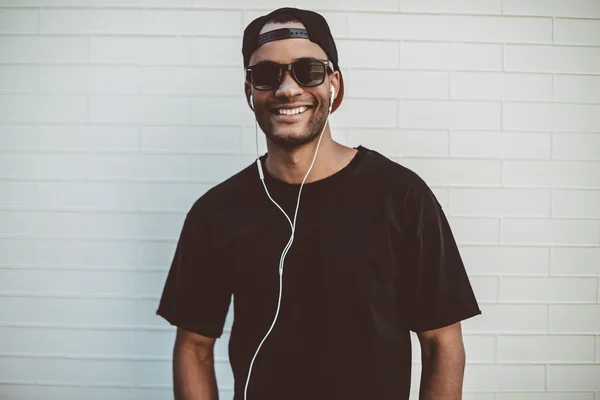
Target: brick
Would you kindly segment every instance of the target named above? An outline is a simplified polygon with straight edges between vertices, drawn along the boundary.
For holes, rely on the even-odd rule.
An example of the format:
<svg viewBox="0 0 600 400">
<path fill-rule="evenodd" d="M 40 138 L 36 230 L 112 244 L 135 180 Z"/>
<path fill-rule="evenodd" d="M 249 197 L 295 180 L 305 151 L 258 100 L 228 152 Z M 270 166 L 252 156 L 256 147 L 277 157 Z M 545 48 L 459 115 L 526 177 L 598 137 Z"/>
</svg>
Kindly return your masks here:
<svg viewBox="0 0 600 400">
<path fill-rule="evenodd" d="M 548 74 L 529 74 L 507 73 L 477 72 L 451 72 L 451 98 L 462 99 L 528 100 L 537 101 L 552 101 L 552 76 Z"/>
<path fill-rule="evenodd" d="M 191 156 L 192 170 L 192 178 L 206 182 L 220 182 L 227 179 L 248 166 L 255 161 L 255 157 L 244 155 L 218 155 L 214 156 Z"/>
<path fill-rule="evenodd" d="M 582 220 L 516 219 L 504 219 L 502 225 L 502 243 L 509 244 L 520 244 L 569 245 L 597 245 L 600 241 L 600 227 L 596 221 Z"/>
<path fill-rule="evenodd" d="M 586 160 L 593 161 L 600 160 L 600 135 L 593 133 L 586 133 L 582 134 L 572 133 L 565 134 L 557 133 L 554 134 L 553 147 L 553 158 L 564 160 Z"/>
<path fill-rule="evenodd" d="M 41 92 L 56 93 L 88 93 L 88 68 L 84 66 L 61 65 L 59 66 L 39 66 L 39 89 Z"/>
<path fill-rule="evenodd" d="M 137 67 L 98 66 L 89 67 L 88 74 L 88 89 L 90 93 L 107 94 L 132 94 L 139 93 L 141 84 L 140 71 Z"/>
<path fill-rule="evenodd" d="M 461 157 L 516 159 L 547 159 L 551 158 L 552 145 L 552 133 L 511 132 L 461 131 L 453 131 L 450 133 L 451 149 L 451 155 Z"/>
<path fill-rule="evenodd" d="M 315 10 L 319 12 L 321 8 L 326 8 L 329 10 L 341 10 L 345 11 L 358 10 L 363 10 L 371 12 L 378 11 L 398 11 L 398 4 L 397 0 L 374 0 L 368 3 L 361 0 L 348 0 L 343 3 L 330 2 L 325 4 L 319 0 L 307 0 L 302 4 L 302 8 Z M 222 7 L 246 7 L 249 5 L 243 0 L 224 0 L 218 4 Z M 252 3 L 252 8 L 264 8 L 275 9 L 273 1 L 269 0 L 258 0 Z M 194 4 L 201 6 L 215 6 L 211 0 L 194 0 Z M 267 10 L 263 15 L 269 12 Z"/>
<path fill-rule="evenodd" d="M 57 37 L 24 37 L 9 36 L 5 37 L 0 37 L 0 52 L 3 62 L 58 62 L 62 63 L 77 62 L 86 62 L 88 59 L 88 43 L 87 39 L 81 38 Z"/>
<path fill-rule="evenodd" d="M 37 259 L 36 265 L 48 267 L 79 267 L 83 266 L 94 267 L 130 267 L 137 266 L 141 249 L 133 243 L 125 241 L 89 240 L 84 240 L 71 238 L 69 239 L 48 239 L 38 240 L 33 248 Z"/>
<path fill-rule="evenodd" d="M 136 279 L 139 279 L 137 273 L 121 271 L 116 272 L 108 271 L 36 270 L 18 270 L 0 270 L 0 276 L 5 284 L 0 283 L 0 290 L 16 293 L 56 294 L 60 295 L 65 294 L 95 295 L 102 294 L 115 294 L 124 296 L 136 294 Z M 36 351 L 32 349 L 28 351 Z"/>
<path fill-rule="evenodd" d="M 552 131 L 555 127 L 554 119 L 552 114 L 555 109 L 553 104 L 549 103 L 505 103 L 503 109 L 503 128 L 509 130 L 520 130 L 529 131 L 533 130 Z"/>
<path fill-rule="evenodd" d="M 527 390 L 543 390 L 545 387 L 545 366 L 525 365 L 468 365 L 465 370 L 464 390 L 496 390 L 500 391 Z"/>
<path fill-rule="evenodd" d="M 20 33 L 38 33 L 39 27 L 39 11 L 35 9 L 18 9 L 4 8 L 0 14 L 0 33 L 7 33 L 11 34 Z"/>
<path fill-rule="evenodd" d="M 34 364 L 34 379 L 41 381 L 58 381 L 71 384 L 93 380 L 96 384 L 113 385 L 125 385 L 136 380 L 136 363 L 132 361 L 90 360 L 64 359 L 38 359 Z"/>
<path fill-rule="evenodd" d="M 577 393 L 573 392 L 565 393 L 547 392 L 534 392 L 512 393 L 498 393 L 496 400 L 593 400 L 594 393 Z"/>
<path fill-rule="evenodd" d="M 522 186 L 529 186 L 563 188 L 600 188 L 600 162 L 546 161 L 530 161 L 508 160 L 504 162 L 503 179 L 503 183 L 507 185 Z"/>
<path fill-rule="evenodd" d="M 600 305 L 550 305 L 550 331 L 564 333 L 575 333 L 579 332 L 592 333 L 597 333 L 600 329 L 600 320 L 598 316 L 600 312 Z"/>
<path fill-rule="evenodd" d="M 450 40 L 455 41 L 506 42 L 510 42 L 517 43 L 521 42 L 532 43 L 552 43 L 552 32 L 553 28 L 552 19 L 548 18 L 531 18 L 499 16 L 452 16 L 450 19 Z M 473 32 L 478 32 L 474 36 Z"/>
<path fill-rule="evenodd" d="M 33 385 L 29 384 L 18 385 L 18 384 L 1 385 L 2 393 L 10 398 L 21 399 L 54 398 L 52 399 L 72 400 L 81 399 L 84 395 L 86 388 L 82 387 L 74 387 L 48 386 L 40 384 Z M 42 1 L 34 2 L 35 3 L 39 3 Z M 6 0 L 5 3 L 9 0 Z"/>
<path fill-rule="evenodd" d="M 210 97 L 198 97 L 191 100 L 191 124 L 225 126 L 238 125 L 252 125 L 254 122 L 253 114 L 249 108 L 245 99 L 241 97 L 221 97 L 214 96 Z"/>
<path fill-rule="evenodd" d="M 118 6 L 120 7 L 125 5 L 134 6 L 141 6 L 145 7 L 150 6 L 167 7 L 188 6 L 193 6 L 193 0 L 173 0 L 169 2 L 167 6 L 164 1 L 160 0 L 86 0 L 93 6 Z M 66 0 L 59 0 L 64 1 Z"/>
<path fill-rule="evenodd" d="M 3 238 L 0 242 L 0 265 L 3 266 L 12 267 L 18 265 L 34 265 L 37 261 L 37 254 L 32 250 L 36 250 L 34 246 L 35 242 L 29 239 L 21 238 L 9 239 L 11 238 Z"/>
<path fill-rule="evenodd" d="M 449 189 L 445 188 L 438 188 L 435 187 L 431 188 L 437 200 L 445 211 L 448 207 L 448 205 Z"/>
<path fill-rule="evenodd" d="M 399 59 L 398 46 L 397 42 L 377 41 L 373 41 L 347 40 L 344 39 L 335 41 L 338 50 L 340 65 L 346 68 L 363 68 L 384 69 L 397 68 Z"/>
<path fill-rule="evenodd" d="M 502 11 L 502 7 L 501 0 L 416 0 L 401 0 L 401 10 L 405 12 L 423 12 L 446 13 L 473 14 L 500 14 Z"/>
<path fill-rule="evenodd" d="M 486 218 L 477 218 L 451 217 L 449 220 L 455 239 L 459 244 L 497 244 L 499 241 L 500 227 L 500 223 L 498 219 Z"/>
<path fill-rule="evenodd" d="M 460 246 L 461 255 L 466 268 L 471 275 L 491 275 L 495 276 L 528 275 L 546 276 L 550 269 L 550 253 L 549 249 L 541 247 L 516 247 L 466 246 Z"/>
<path fill-rule="evenodd" d="M 500 305 L 486 304 L 482 306 L 482 314 L 475 318 L 469 319 L 463 322 L 464 331 L 471 333 L 545 333 L 547 330 L 547 317 L 548 311 L 546 305 Z"/>
<path fill-rule="evenodd" d="M 343 106 L 330 117 L 333 126 L 359 128 L 395 128 L 397 125 L 398 105 L 396 100 L 362 99 L 354 99 L 348 98 L 343 100 Z M 368 114 L 364 110 L 369 110 Z"/>
<path fill-rule="evenodd" d="M 567 2 L 559 0 L 504 0 L 503 5 L 503 12 L 506 14 L 517 14 L 524 15 L 576 17 L 589 18 L 600 17 L 600 5 L 594 0 L 575 0 Z"/>
<path fill-rule="evenodd" d="M 69 228 L 81 235 L 86 237 L 101 238 L 117 238 L 138 239 L 146 238 L 150 239 L 159 238 L 173 239 L 178 237 L 185 214 L 181 213 L 165 213 L 157 214 L 135 213 L 97 213 L 92 214 L 72 215 L 51 215 L 47 217 L 49 221 L 54 221 L 57 223 L 68 222 L 74 219 L 73 225 L 80 222 L 83 226 L 77 229 Z M 49 223 L 41 229 L 48 230 Z M 43 234 L 52 234 L 43 231 Z"/>
<path fill-rule="evenodd" d="M 449 210 L 453 215 L 476 216 L 529 216 L 550 217 L 550 190 L 542 189 L 501 189 L 487 188 L 483 189 L 469 188 L 450 188 L 450 205 Z"/>
<path fill-rule="evenodd" d="M 600 45 L 600 39 L 597 34 L 600 29 L 600 20 L 582 19 L 569 19 L 557 18 L 555 21 L 555 32 L 554 37 L 555 43 L 566 44 L 596 45 Z"/>
<path fill-rule="evenodd" d="M 597 128 L 600 123 L 600 105 L 570 104 L 557 104 L 556 102 L 553 106 L 552 114 L 554 129 L 555 131 L 572 132 L 597 132 Z"/>
<path fill-rule="evenodd" d="M 185 10 L 186 11 L 166 10 L 147 10 L 144 16 L 144 32 L 152 34 L 212 35 L 210 36 L 229 35 L 241 35 L 242 13 L 238 11 Z"/>
<path fill-rule="evenodd" d="M 90 119 L 92 122 L 129 123 L 135 123 L 142 122 L 156 124 L 183 124 L 189 122 L 189 106 L 188 99 L 183 97 L 171 97 L 107 96 L 92 96 L 90 99 Z"/>
<path fill-rule="evenodd" d="M 401 56 L 400 65 L 402 69 L 468 70 L 498 71 L 502 69 L 502 46 L 498 44 L 460 43 L 437 43 L 415 42 L 402 42 L 401 47 Z"/>
<path fill-rule="evenodd" d="M 132 179 L 136 180 L 140 179 L 144 180 L 178 180 L 189 179 L 190 175 L 190 160 L 188 156 L 174 155 L 90 155 L 87 159 L 86 177 L 91 179 L 112 180 Z"/>
<path fill-rule="evenodd" d="M 329 26 L 333 36 L 336 40 L 339 38 L 348 36 L 348 14 L 345 9 L 344 9 L 339 12 L 331 11 L 318 11 L 326 20 Z M 244 27 L 250 24 L 254 20 L 260 16 L 268 14 L 271 10 L 272 4 L 269 0 L 265 0 L 265 6 L 263 10 L 246 9 L 244 10 L 243 25 Z"/>
<path fill-rule="evenodd" d="M 548 390 L 570 390 L 575 391 L 594 390 L 598 390 L 598 382 L 600 382 L 600 365 L 548 365 Z"/>
<path fill-rule="evenodd" d="M 45 209 L 62 210 L 82 210 L 95 211 L 108 210 L 130 211 L 138 209 L 137 200 L 137 191 L 135 186 L 125 183 L 125 184 L 102 182 L 44 182 L 38 184 L 38 196 L 43 199 L 43 206 Z"/>
<path fill-rule="evenodd" d="M 139 264 L 141 268 L 157 268 L 161 270 L 168 271 L 174 256 L 177 243 L 177 239 L 173 239 L 172 241 L 154 241 L 144 240 L 140 242 L 139 255 Z"/>
<path fill-rule="evenodd" d="M 399 107 L 399 127 L 437 129 L 443 129 L 447 128 L 456 129 L 500 129 L 501 119 L 501 104 L 497 102 L 475 102 L 433 101 L 401 101 Z"/>
<path fill-rule="evenodd" d="M 36 183 L 16 182 L 0 182 L 0 208 L 27 208 L 36 207 L 41 204 L 38 194 L 38 189 Z"/>
<path fill-rule="evenodd" d="M 143 122 L 147 124 L 187 124 L 190 120 L 190 103 L 189 99 L 185 97 L 149 96 L 144 96 L 141 101 L 142 113 L 141 117 Z"/>
<path fill-rule="evenodd" d="M 582 276 L 600 276 L 600 265 L 597 261 L 600 257 L 600 248 L 596 247 L 588 248 L 580 248 L 554 247 L 552 257 L 552 275 L 563 276 L 577 275 Z"/>
<path fill-rule="evenodd" d="M 33 154 L 4 154 L 0 159 L 0 179 L 7 179 L 31 180 L 50 179 L 82 179 L 84 174 L 85 159 L 79 155 L 55 155 Z"/>
<path fill-rule="evenodd" d="M 27 358 L 9 357 L 3 356 L 5 357 L 0 358 L 0 368 L 3 372 L 3 380 L 8 381 L 31 381 L 33 378 L 32 372 L 33 366 L 33 359 Z"/>
<path fill-rule="evenodd" d="M 86 122 L 87 106 L 86 97 L 82 95 L 44 95 L 32 94 L 28 95 L 24 94 L 16 95 L 0 95 L 0 121 L 5 122 Z"/>
<path fill-rule="evenodd" d="M 203 67 L 146 67 L 142 69 L 142 90 L 144 93 L 161 94 L 186 94 L 199 96 L 206 95 L 228 95 L 243 96 L 244 92 L 243 87 L 244 78 L 240 68 L 222 67 L 217 68 Z"/>
<path fill-rule="evenodd" d="M 103 96 L 97 95 L 89 97 L 89 113 L 91 122 L 108 123 L 139 123 L 142 119 L 142 98 L 139 96 Z"/>
<path fill-rule="evenodd" d="M 600 103 L 600 76 L 570 75 L 557 74 L 554 78 L 554 100 L 563 102 Z"/>
<path fill-rule="evenodd" d="M 117 63 L 140 64 L 157 64 L 184 65 L 188 63 L 189 57 L 189 53 L 190 39 L 181 37 L 173 38 L 134 37 L 128 38 L 104 37 L 92 37 L 90 40 L 90 61 L 94 63 Z"/>
<path fill-rule="evenodd" d="M 47 8 L 42 10 L 41 23 L 40 31 L 44 34 L 96 34 L 100 33 L 109 34 L 135 34 L 141 32 L 142 11 L 138 10 L 116 9 L 111 10 L 95 9 L 55 9 Z"/>
<path fill-rule="evenodd" d="M 580 190 L 554 190 L 552 198 L 552 215 L 555 217 L 580 218 L 593 218 L 600 219 L 600 210 L 598 206 L 600 203 L 600 191 Z"/>
<path fill-rule="evenodd" d="M 388 156 L 448 156 L 448 134 L 446 131 L 404 130 L 393 130 L 351 129 L 348 131 L 346 143 L 350 145 L 357 145 L 361 144 L 366 147 L 372 149 Z"/>
<path fill-rule="evenodd" d="M 470 282 L 478 302 L 485 303 L 494 303 L 498 302 L 498 278 L 494 277 L 470 277 Z"/>
<path fill-rule="evenodd" d="M 520 277 L 511 278 L 505 277 L 500 280 L 500 295 L 499 297 L 501 302 L 528 302 L 526 303 L 541 302 L 586 303 L 595 302 L 598 283 L 596 278 L 544 278 L 538 277 L 534 278 Z"/>
<path fill-rule="evenodd" d="M 38 86 L 37 79 L 37 68 L 33 66 L 12 66 L 8 65 L 4 66 L 0 65 L 0 92 L 31 92 L 36 91 Z"/>
<path fill-rule="evenodd" d="M 348 15 L 348 32 L 350 37 L 358 38 L 381 39 L 390 39 L 439 40 L 443 41 L 450 39 L 450 27 L 448 17 L 440 15 L 393 14 L 391 13 L 384 14 L 368 13 L 354 13 Z"/>
<path fill-rule="evenodd" d="M 448 76 L 447 72 L 382 70 L 377 72 L 370 70 L 352 69 L 344 76 L 346 95 L 351 97 L 406 98 L 411 98 L 448 99 Z"/>
<path fill-rule="evenodd" d="M 41 151 L 96 152 L 100 151 L 119 152 L 137 152 L 138 148 L 138 128 L 134 126 L 98 126 L 90 125 L 80 126 L 77 125 L 73 126 L 49 126 L 37 128 L 39 135 L 39 148 Z"/>
<path fill-rule="evenodd" d="M 192 38 L 190 61 L 191 65 L 217 66 L 232 66 L 242 69 L 243 65 L 243 59 L 240 51 L 241 45 L 241 39 L 221 38 Z M 243 70 L 240 70 L 240 79 L 243 79 Z"/>
<path fill-rule="evenodd" d="M 195 153 L 212 154 L 216 153 L 227 154 L 235 154 L 239 153 L 240 147 L 240 128 L 226 127 L 198 127 L 146 127 L 142 129 L 141 140 L 141 148 L 143 152 L 162 153 Z"/>
<path fill-rule="evenodd" d="M 261 129 L 258 125 L 250 127 L 242 127 L 241 145 L 242 149 L 241 153 L 255 156 L 257 155 L 256 144 L 257 140 L 256 139 L 258 136 L 258 154 L 262 155 L 267 152 L 266 141 L 265 136 Z M 337 141 L 345 143 L 345 130 L 334 127 L 332 130 L 332 137 L 337 139 Z M 344 140 L 339 138 L 343 131 L 344 133 Z"/>
<path fill-rule="evenodd" d="M 169 183 L 160 184 L 158 183 L 139 184 L 139 206 L 141 210 L 164 211 L 174 211 L 187 212 L 196 200 L 210 189 L 211 185 L 205 184 Z"/>
<path fill-rule="evenodd" d="M 499 335 L 498 340 L 498 361 L 502 363 L 548 363 L 593 362 L 594 354 L 594 336 L 567 336 L 553 335 L 545 336 L 537 335 L 533 336 L 527 335 Z"/>
<path fill-rule="evenodd" d="M 504 65 L 507 71 L 513 71 L 571 73 L 600 73 L 600 48 L 596 47 L 585 47 L 557 46 L 506 45 L 504 53 Z"/>
<path fill-rule="evenodd" d="M 483 362 L 494 362 L 496 354 L 496 337 L 492 335 L 464 335 L 463 339 L 467 356 L 470 363 Z"/>
<path fill-rule="evenodd" d="M 500 103 L 494 102 L 470 102 L 438 101 L 401 101 L 399 108 L 399 123 L 401 127 L 439 129 L 500 129 L 501 117 Z"/>
<path fill-rule="evenodd" d="M 398 162 L 414 170 L 421 175 L 430 185 L 439 186 L 468 185 L 496 185 L 500 184 L 501 164 L 500 160 L 470 160 L 448 159 L 415 159 L 403 158 Z"/>
<path fill-rule="evenodd" d="M 4 322 L 16 324 L 30 323 L 43 324 L 81 324 L 118 325 L 132 325 L 135 320 L 135 300 L 92 298 L 78 298 L 76 302 L 71 298 L 15 297 L 7 297 L 2 300 L 6 307 L 0 308 L 0 316 Z"/>
</svg>

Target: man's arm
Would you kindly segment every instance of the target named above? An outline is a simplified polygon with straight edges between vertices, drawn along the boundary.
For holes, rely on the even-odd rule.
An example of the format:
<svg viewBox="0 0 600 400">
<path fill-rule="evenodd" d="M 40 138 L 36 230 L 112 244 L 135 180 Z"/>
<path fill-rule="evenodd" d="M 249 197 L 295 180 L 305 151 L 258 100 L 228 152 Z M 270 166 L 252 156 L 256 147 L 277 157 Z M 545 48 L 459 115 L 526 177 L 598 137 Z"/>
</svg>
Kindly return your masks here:
<svg viewBox="0 0 600 400">
<path fill-rule="evenodd" d="M 417 333 L 421 345 L 422 361 L 422 369 L 419 400 L 462 400 L 462 391 L 464 371 L 466 359 L 460 321 L 455 324 L 438 329 Z"/>
<path fill-rule="evenodd" d="M 214 365 L 214 356 L 213 352 L 216 339 L 207 337 L 178 328 L 173 353 L 173 370 L 174 394 L 176 400 L 218 400 L 218 393 Z"/>
</svg>

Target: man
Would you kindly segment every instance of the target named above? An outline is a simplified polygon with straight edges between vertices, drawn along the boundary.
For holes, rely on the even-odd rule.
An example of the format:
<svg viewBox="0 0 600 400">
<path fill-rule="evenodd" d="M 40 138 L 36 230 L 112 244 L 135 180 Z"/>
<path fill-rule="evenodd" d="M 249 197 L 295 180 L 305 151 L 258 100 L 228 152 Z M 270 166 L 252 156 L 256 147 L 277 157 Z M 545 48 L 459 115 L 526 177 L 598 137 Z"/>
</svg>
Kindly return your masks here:
<svg viewBox="0 0 600 400">
<path fill-rule="evenodd" d="M 333 141 L 327 117 L 341 105 L 344 83 L 339 69 L 337 51 L 327 23 L 318 13 L 285 7 L 253 21 L 244 32 L 243 53 L 247 76 L 245 86 L 248 103 L 266 137 L 268 152 L 247 168 L 207 192 L 193 205 L 187 216 L 157 313 L 178 327 L 173 360 L 175 398 L 180 399 L 214 400 L 218 398 L 212 347 L 222 331 L 232 295 L 234 299 L 234 320 L 228 349 L 235 382 L 235 400 L 355 399 L 384 400 L 409 399 L 411 360 L 410 330 L 417 332 L 422 351 L 421 399 L 460 400 L 465 360 L 460 321 L 480 313 L 445 215 L 430 189 L 416 174 L 366 147 L 349 148 Z"/>
</svg>

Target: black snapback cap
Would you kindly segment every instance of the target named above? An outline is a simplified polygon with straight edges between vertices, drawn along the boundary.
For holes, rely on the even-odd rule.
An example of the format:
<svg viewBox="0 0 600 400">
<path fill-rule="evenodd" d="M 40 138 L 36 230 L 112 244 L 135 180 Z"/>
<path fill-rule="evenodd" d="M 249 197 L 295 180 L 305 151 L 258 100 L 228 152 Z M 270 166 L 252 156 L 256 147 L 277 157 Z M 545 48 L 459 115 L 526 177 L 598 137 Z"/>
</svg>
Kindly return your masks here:
<svg viewBox="0 0 600 400">
<path fill-rule="evenodd" d="M 287 7 L 275 10 L 268 14 L 257 18 L 248 25 L 244 31 L 242 52 L 244 60 L 244 68 L 248 68 L 251 55 L 256 49 L 265 43 L 275 40 L 280 40 L 290 38 L 300 38 L 307 39 L 317 44 L 323 49 L 334 66 L 334 70 L 339 71 L 341 78 L 341 73 L 338 63 L 338 54 L 336 46 L 328 24 L 323 16 L 313 11 Z M 274 17 L 283 14 L 295 16 L 305 27 L 307 32 L 302 32 L 302 30 L 293 29 L 277 30 L 260 35 L 260 32 L 266 23 Z M 342 100 L 344 93 L 343 77 L 340 81 L 340 88 L 333 104 L 332 111 L 335 111 L 339 106 Z"/>
</svg>

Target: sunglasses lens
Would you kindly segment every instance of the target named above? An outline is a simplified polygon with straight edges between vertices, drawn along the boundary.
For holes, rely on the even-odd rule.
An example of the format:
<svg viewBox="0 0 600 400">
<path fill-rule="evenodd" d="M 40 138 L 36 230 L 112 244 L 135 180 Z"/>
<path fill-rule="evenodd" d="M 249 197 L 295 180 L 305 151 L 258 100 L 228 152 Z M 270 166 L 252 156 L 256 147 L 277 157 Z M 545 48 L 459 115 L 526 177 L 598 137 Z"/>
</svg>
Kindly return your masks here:
<svg viewBox="0 0 600 400">
<path fill-rule="evenodd" d="M 299 83 L 304 86 L 310 87 L 317 86 L 323 83 L 326 75 L 326 66 L 321 62 L 314 60 L 301 59 L 293 64 L 293 73 Z"/>
<path fill-rule="evenodd" d="M 271 90 L 279 85 L 280 78 L 281 74 L 281 70 L 277 64 L 269 62 L 255 65 L 252 68 L 252 82 L 255 87 L 259 90 Z"/>
</svg>

